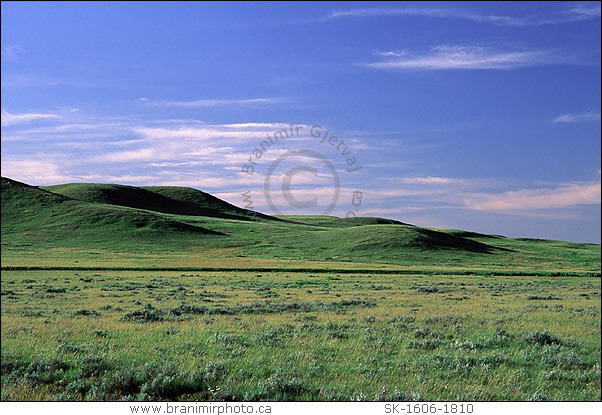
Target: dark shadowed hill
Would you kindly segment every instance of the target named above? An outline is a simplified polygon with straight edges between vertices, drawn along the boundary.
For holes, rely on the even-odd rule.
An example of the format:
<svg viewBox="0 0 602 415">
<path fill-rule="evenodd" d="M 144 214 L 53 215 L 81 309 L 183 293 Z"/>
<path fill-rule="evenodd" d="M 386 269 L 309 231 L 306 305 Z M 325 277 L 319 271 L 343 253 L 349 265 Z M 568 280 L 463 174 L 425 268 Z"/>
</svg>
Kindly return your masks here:
<svg viewBox="0 0 602 415">
<path fill-rule="evenodd" d="M 45 190 L 75 199 L 87 202 L 129 207 L 163 213 L 190 216 L 202 216 L 228 219 L 249 220 L 260 218 L 269 220 L 271 217 L 237 207 L 207 193 L 195 189 L 183 187 L 165 187 L 161 186 L 143 187 L 138 187 L 114 184 L 80 183 L 72 183 L 60 185 L 41 187 Z"/>
<path fill-rule="evenodd" d="M 13 234 L 18 234 L 32 240 L 52 241 L 61 239 L 88 240 L 100 240 L 108 238 L 127 239 L 133 236 L 156 236 L 161 234 L 178 232 L 211 235 L 218 235 L 222 233 L 162 216 L 150 211 L 84 201 L 2 177 L 1 182 L 1 207 L 3 240 Z"/>
</svg>

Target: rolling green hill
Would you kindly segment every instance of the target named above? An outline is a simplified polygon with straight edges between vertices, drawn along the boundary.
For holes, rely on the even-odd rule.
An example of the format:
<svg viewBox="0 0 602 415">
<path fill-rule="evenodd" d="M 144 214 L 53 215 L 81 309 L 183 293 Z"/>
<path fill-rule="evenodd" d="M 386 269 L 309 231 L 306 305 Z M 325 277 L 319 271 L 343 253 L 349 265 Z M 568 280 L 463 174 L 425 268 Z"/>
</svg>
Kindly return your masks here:
<svg viewBox="0 0 602 415">
<path fill-rule="evenodd" d="M 250 211 L 232 205 L 207 193 L 190 188 L 176 187 L 137 187 L 113 184 L 81 183 L 72 183 L 59 185 L 42 187 L 42 189 L 74 199 L 92 203 L 97 203 L 128 207 L 156 212 L 190 216 L 202 216 L 244 220 L 250 220 L 257 215 Z M 266 215 L 261 216 L 267 219 Z"/>
<path fill-rule="evenodd" d="M 92 184 L 80 183 L 41 187 L 35 187 L 2 177 L 2 265 L 44 262 L 49 257 L 78 262 L 77 256 L 93 251 L 110 262 L 116 256 L 130 255 L 127 264 L 161 264 L 195 266 L 219 263 L 224 266 L 235 266 L 243 261 L 247 264 L 284 261 L 299 263 L 321 262 L 321 266 L 336 268 L 342 264 L 360 264 L 364 267 L 398 266 L 431 269 L 453 268 L 487 270 L 499 269 L 595 272 L 600 271 L 600 246 L 592 244 L 575 244 L 559 241 L 516 239 L 456 230 L 439 230 L 419 227 L 388 219 L 363 217 L 350 219 L 322 216 L 282 216 L 278 218 L 241 209 L 202 191 L 181 187 L 139 187 L 110 184 Z"/>
<path fill-rule="evenodd" d="M 47 242 L 66 241 L 103 242 L 146 238 L 150 236 L 169 236 L 174 233 L 201 235 L 222 235 L 222 233 L 186 223 L 145 210 L 128 208 L 121 204 L 94 203 L 32 186 L 3 177 L 1 181 L 2 213 L 2 244 L 11 240 L 18 240 L 31 244 Z"/>
</svg>

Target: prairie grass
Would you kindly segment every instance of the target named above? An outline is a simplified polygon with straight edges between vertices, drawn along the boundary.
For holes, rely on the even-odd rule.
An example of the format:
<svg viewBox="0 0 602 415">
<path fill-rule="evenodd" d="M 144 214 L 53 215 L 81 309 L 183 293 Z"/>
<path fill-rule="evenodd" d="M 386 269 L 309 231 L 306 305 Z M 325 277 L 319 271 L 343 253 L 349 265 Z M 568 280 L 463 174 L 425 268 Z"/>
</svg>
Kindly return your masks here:
<svg viewBox="0 0 602 415">
<path fill-rule="evenodd" d="M 598 400 L 600 396 L 600 278 L 594 277 L 491 275 L 446 275 L 313 272 L 260 272 L 86 271 L 76 270 L 4 271 L 2 275 L 2 400 L 380 400 Z"/>
</svg>

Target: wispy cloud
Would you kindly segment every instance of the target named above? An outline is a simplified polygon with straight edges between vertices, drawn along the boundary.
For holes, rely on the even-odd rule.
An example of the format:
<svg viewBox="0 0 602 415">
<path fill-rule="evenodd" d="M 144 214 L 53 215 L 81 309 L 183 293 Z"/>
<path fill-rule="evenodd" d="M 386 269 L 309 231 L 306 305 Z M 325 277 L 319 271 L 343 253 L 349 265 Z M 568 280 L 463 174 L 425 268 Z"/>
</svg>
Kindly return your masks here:
<svg viewBox="0 0 602 415">
<path fill-rule="evenodd" d="M 27 123 L 32 121 L 44 119 L 58 119 L 62 118 L 59 115 L 46 113 L 32 113 L 12 114 L 2 109 L 1 114 L 1 126 L 7 126 L 17 124 Z"/>
<path fill-rule="evenodd" d="M 551 187 L 508 190 L 508 184 L 498 180 L 428 176 L 393 178 L 386 180 L 385 185 L 370 189 L 370 202 L 388 204 L 394 200 L 404 200 L 404 203 L 427 210 L 455 209 L 461 211 L 478 211 L 486 213 L 507 214 L 524 217 L 574 220 L 579 218 L 570 210 L 587 205 L 600 205 L 600 181 L 593 181 L 561 183 Z"/>
<path fill-rule="evenodd" d="M 391 55 L 391 59 L 380 62 L 376 62 L 361 64 L 363 66 L 378 69 L 405 70 L 498 70 L 511 69 L 553 63 L 552 57 L 544 51 L 504 51 L 483 47 L 451 46 L 444 45 L 436 47 L 421 55 L 414 55 L 406 54 L 399 56 Z"/>
<path fill-rule="evenodd" d="M 138 100 L 141 102 L 154 106 L 172 107 L 183 108 L 213 108 L 218 107 L 241 106 L 266 105 L 274 105 L 291 101 L 289 99 L 270 97 L 264 98 L 236 99 L 206 99 L 187 101 L 180 101 L 158 100 L 153 101 L 145 98 Z"/>
<path fill-rule="evenodd" d="M 463 206 L 462 195 L 472 192 L 477 192 L 483 189 L 490 189 L 498 187 L 502 184 L 499 181 L 490 179 L 460 178 L 436 176 L 411 176 L 409 177 L 391 177 L 381 180 L 379 184 L 370 189 L 370 199 L 385 201 L 402 197 L 420 203 L 428 201 L 429 202 L 436 203 L 438 207 L 453 205 L 459 207 Z"/>
<path fill-rule="evenodd" d="M 76 181 L 91 182 L 113 183 L 126 184 L 138 184 L 145 185 L 152 182 L 157 180 L 156 176 L 144 175 L 132 175 L 128 174 L 122 175 L 112 175 L 94 174 L 89 175 L 84 175 L 76 176 Z"/>
<path fill-rule="evenodd" d="M 2 60 L 16 60 L 19 54 L 23 52 L 25 50 L 19 45 L 2 45 L 1 48 L 1 56 Z"/>
<path fill-rule="evenodd" d="M 459 9 L 431 8 L 386 8 L 382 7 L 366 8 L 358 8 L 333 12 L 327 17 L 331 19 L 350 17 L 406 16 L 410 16 L 433 18 L 460 19 L 480 23 L 488 23 L 503 26 L 537 26 L 555 24 L 571 23 L 596 18 L 600 16 L 600 4 L 593 3 L 591 4 L 582 4 L 578 6 L 558 12 L 545 15 L 512 16 L 504 15 L 480 14 Z"/>
<path fill-rule="evenodd" d="M 75 77 L 58 78 L 39 73 L 21 73 L 15 74 L 2 71 L 2 88 L 29 88 L 52 87 L 62 87 L 64 86 L 76 88 L 90 88 L 97 89 L 118 88 L 123 89 L 132 88 L 132 85 L 127 83 L 117 83 L 113 80 L 107 80 L 98 78 L 94 80 Z"/>
<path fill-rule="evenodd" d="M 121 175 L 99 174 L 73 174 L 69 172 L 69 161 L 55 159 L 51 156 L 37 154 L 28 159 L 8 159 L 2 160 L 1 169 L 1 176 L 8 177 L 32 185 L 43 185 L 58 184 L 70 182 L 96 182 L 130 184 L 149 184 L 157 181 L 157 177 L 149 175 L 137 175 L 127 174 Z"/>
<path fill-rule="evenodd" d="M 38 185 L 62 183 L 72 181 L 72 176 L 64 173 L 65 165 L 56 160 L 46 160 L 44 156 L 39 159 L 32 159 L 39 156 L 35 156 L 28 159 L 18 159 L 2 160 L 1 167 L 1 175 L 4 177 L 9 177 L 16 180 L 22 181 L 28 184 Z"/>
<path fill-rule="evenodd" d="M 386 58 L 400 57 L 405 56 L 407 55 L 407 51 L 403 50 L 399 50 L 395 51 L 393 50 L 389 50 L 391 51 L 375 51 L 375 55 Z"/>
<path fill-rule="evenodd" d="M 71 112 L 62 114 L 58 123 L 29 126 L 23 123 L 29 120 L 60 116 L 52 114 L 12 114 L 4 111 L 2 115 L 2 143 L 10 145 L 17 142 L 20 149 L 17 155 L 22 156 L 36 151 L 42 146 L 52 146 L 47 148 L 59 148 L 67 154 L 78 154 L 73 160 L 74 171 L 81 172 L 83 167 L 92 172 L 107 166 L 120 172 L 124 169 L 136 168 L 146 172 L 152 171 L 163 176 L 162 168 L 174 168 L 183 171 L 197 171 L 205 166 L 215 174 L 224 174 L 224 170 L 240 172 L 242 166 L 263 142 L 269 148 L 271 142 L 263 141 L 277 133 L 279 138 L 274 143 L 316 139 L 310 136 L 310 125 L 294 124 L 295 130 L 291 130 L 292 124 L 283 123 L 253 122 L 221 124 L 208 124 L 192 120 L 166 120 L 144 123 L 134 123 L 127 121 L 109 123 L 77 118 Z M 286 145 L 280 145 L 271 151 L 265 151 L 261 158 L 262 163 L 275 160 L 286 149 Z M 5 130 L 4 124 L 20 124 Z"/>
<path fill-rule="evenodd" d="M 3 142 L 35 142 L 52 141 L 56 143 L 66 144 L 70 141 L 82 145 L 94 145 L 101 144 L 104 146 L 110 146 L 117 140 L 120 144 L 124 142 L 123 137 L 131 134 L 131 126 L 123 122 L 96 122 L 92 121 L 80 122 L 71 122 L 73 112 L 60 115 L 55 115 L 58 117 L 57 122 L 49 123 L 39 123 L 34 126 L 26 125 L 22 123 L 17 127 L 10 129 L 3 129 L 1 138 Z"/>
<path fill-rule="evenodd" d="M 600 122 L 601 118 L 601 115 L 599 111 L 595 112 L 596 111 L 591 111 L 584 113 L 570 113 L 562 115 L 556 118 L 551 122 L 556 123 L 575 123 L 596 122 Z"/>
<path fill-rule="evenodd" d="M 570 21 L 578 21 L 595 18 L 599 18 L 601 15 L 601 7 L 600 2 L 590 2 L 590 3 L 578 5 L 567 10 L 564 13 Z"/>
<path fill-rule="evenodd" d="M 399 180 L 401 183 L 410 184 L 420 184 L 425 185 L 432 184 L 439 185 L 462 184 L 467 182 L 461 179 L 452 178 L 446 177 L 441 177 L 427 176 L 425 177 L 413 177 L 403 178 Z"/>
<path fill-rule="evenodd" d="M 175 127 L 136 127 L 131 130 L 146 139 L 160 140 L 181 139 L 186 139 L 198 141 L 208 140 L 231 139 L 240 141 L 247 140 L 260 140 L 265 138 L 266 134 L 272 134 L 277 131 L 286 130 L 290 132 L 291 124 L 279 123 L 236 123 L 238 124 L 202 125 L 193 125 L 181 124 Z M 295 123 L 295 127 L 300 126 L 302 133 L 308 134 L 310 126 Z"/>
<path fill-rule="evenodd" d="M 275 129 L 279 129 L 286 128 L 290 127 L 290 124 L 278 123 L 235 123 L 233 124 L 222 124 L 222 127 L 226 128 L 239 129 L 257 128 L 262 129 L 266 131 L 270 131 Z"/>
<path fill-rule="evenodd" d="M 134 150 L 111 152 L 92 157 L 92 161 L 98 162 L 117 163 L 124 163 L 137 162 L 162 160 L 164 157 L 170 159 L 173 155 L 158 148 L 138 148 Z"/>
<path fill-rule="evenodd" d="M 400 215 L 404 214 L 417 212 L 426 210 L 424 207 L 403 207 L 401 208 L 371 208 L 362 210 L 362 215 L 365 216 L 381 216 L 381 217 L 389 215 Z"/>
<path fill-rule="evenodd" d="M 532 210 L 541 210 L 565 208 L 581 205 L 599 205 L 601 202 L 601 186 L 600 182 L 589 182 L 585 183 L 576 183 L 560 186 L 555 188 L 523 189 L 515 191 L 511 191 L 500 194 L 475 194 L 465 200 L 466 206 L 473 210 L 507 213 L 519 213 Z"/>
</svg>

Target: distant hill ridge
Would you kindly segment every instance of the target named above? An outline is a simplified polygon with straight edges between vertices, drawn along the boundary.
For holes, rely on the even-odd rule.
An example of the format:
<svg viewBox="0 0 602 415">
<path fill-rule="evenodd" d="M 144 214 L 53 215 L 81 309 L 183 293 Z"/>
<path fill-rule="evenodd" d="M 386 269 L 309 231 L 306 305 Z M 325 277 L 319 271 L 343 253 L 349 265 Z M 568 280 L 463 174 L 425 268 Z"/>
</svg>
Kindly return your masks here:
<svg viewBox="0 0 602 415">
<path fill-rule="evenodd" d="M 250 220 L 255 217 L 270 218 L 267 216 L 234 206 L 210 194 L 195 189 L 184 187 L 160 186 L 138 187 L 115 184 L 83 183 L 70 183 L 39 188 L 74 199 L 92 203 L 100 203 L 134 208 L 169 214 L 192 216 L 202 216 L 242 220 Z"/>
<path fill-rule="evenodd" d="M 2 210 L 3 232 L 21 228 L 42 233 L 45 229 L 48 239 L 69 233 L 72 238 L 84 233 L 94 236 L 120 237 L 137 230 L 133 235 L 143 236 L 151 231 L 162 232 L 167 236 L 179 232 L 212 235 L 227 235 L 226 233 L 209 229 L 195 223 L 204 218 L 211 218 L 241 221 L 267 221 L 286 222 L 293 228 L 306 232 L 326 225 L 334 228 L 330 235 L 337 235 L 336 244 L 347 251 L 360 253 L 381 249 L 398 249 L 412 247 L 424 249 L 450 248 L 483 253 L 491 252 L 498 249 L 479 242 L 434 230 L 416 227 L 395 220 L 367 217 L 344 219 L 329 217 L 308 217 L 292 222 L 240 208 L 202 191 L 184 187 L 160 186 L 137 187 L 117 184 L 74 183 L 37 187 L 2 177 Z M 233 237 L 236 245 L 236 228 L 227 234 Z M 240 233 L 248 230 L 240 228 Z"/>
<path fill-rule="evenodd" d="M 537 240 L 488 235 L 459 230 L 443 230 L 419 227 L 394 220 L 372 217 L 342 218 L 331 216 L 270 216 L 238 207 L 200 190 L 185 187 L 155 186 L 137 187 L 117 184 L 75 183 L 37 187 L 3 177 L 1 183 L 2 240 L 3 259 L 9 256 L 17 258 L 50 249 L 53 255 L 68 256 L 71 250 L 88 252 L 84 255 L 116 255 L 149 256 L 159 252 L 165 262 L 172 258 L 195 258 L 191 263 L 198 267 L 217 258 L 227 266 L 236 262 L 236 258 L 260 258 L 272 260 L 361 262 L 365 264 L 398 264 L 434 267 L 449 266 L 480 267 L 484 264 L 510 268 L 532 263 L 534 257 L 553 269 L 599 271 L 599 245 L 577 244 L 560 241 Z"/>
</svg>

